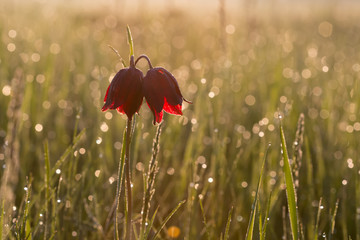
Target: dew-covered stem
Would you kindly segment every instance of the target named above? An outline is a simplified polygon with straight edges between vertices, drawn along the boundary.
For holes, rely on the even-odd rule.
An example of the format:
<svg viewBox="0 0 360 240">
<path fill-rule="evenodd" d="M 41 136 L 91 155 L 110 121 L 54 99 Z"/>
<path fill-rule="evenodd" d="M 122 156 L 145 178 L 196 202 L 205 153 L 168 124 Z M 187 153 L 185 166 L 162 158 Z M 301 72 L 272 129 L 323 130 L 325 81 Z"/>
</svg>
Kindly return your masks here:
<svg viewBox="0 0 360 240">
<path fill-rule="evenodd" d="M 125 145 L 126 143 L 125 156 L 125 169 L 126 189 L 127 211 L 126 232 L 126 240 L 131 240 L 131 229 L 132 209 L 132 202 L 131 185 L 130 164 L 130 150 L 131 134 L 132 122 L 132 118 L 128 118 L 127 122 L 126 135 L 126 140 Z"/>
</svg>

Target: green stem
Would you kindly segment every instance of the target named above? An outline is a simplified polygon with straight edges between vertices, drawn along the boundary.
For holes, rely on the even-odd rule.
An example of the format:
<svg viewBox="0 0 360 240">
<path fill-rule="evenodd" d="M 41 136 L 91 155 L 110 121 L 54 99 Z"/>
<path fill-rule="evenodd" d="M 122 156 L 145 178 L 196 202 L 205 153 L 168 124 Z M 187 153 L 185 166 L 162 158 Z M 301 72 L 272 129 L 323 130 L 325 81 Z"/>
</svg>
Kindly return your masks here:
<svg viewBox="0 0 360 240">
<path fill-rule="evenodd" d="M 132 118 L 128 118 L 127 122 L 126 137 L 126 141 L 125 162 L 125 171 L 126 185 L 127 209 L 128 215 L 127 213 L 126 232 L 126 240 L 131 240 L 131 233 L 132 233 L 131 229 L 132 209 L 132 203 L 131 186 L 130 165 L 130 150 L 131 134 L 132 122 Z"/>
<path fill-rule="evenodd" d="M 118 227 L 118 214 L 119 204 L 121 192 L 122 185 L 123 181 L 125 156 L 126 131 L 125 129 L 123 136 L 123 144 L 121 154 L 121 156 L 118 169 L 117 188 L 115 202 L 115 206 L 114 204 L 115 210 L 114 220 L 115 224 L 115 239 L 118 240 L 119 240 Z"/>
</svg>

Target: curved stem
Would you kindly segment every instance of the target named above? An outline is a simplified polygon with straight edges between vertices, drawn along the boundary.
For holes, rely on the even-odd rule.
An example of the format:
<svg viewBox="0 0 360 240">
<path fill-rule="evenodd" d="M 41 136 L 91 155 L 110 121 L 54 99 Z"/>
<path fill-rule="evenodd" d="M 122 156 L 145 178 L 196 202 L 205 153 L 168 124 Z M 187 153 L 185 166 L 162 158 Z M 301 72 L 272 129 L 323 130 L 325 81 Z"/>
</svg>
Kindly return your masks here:
<svg viewBox="0 0 360 240">
<path fill-rule="evenodd" d="M 131 236 L 132 230 L 131 232 L 132 206 L 132 201 L 131 186 L 130 165 L 130 148 L 131 134 L 132 122 L 132 118 L 128 118 L 127 122 L 126 139 L 125 163 L 125 176 L 126 180 L 127 206 L 127 211 L 126 234 L 126 238 L 127 240 L 131 240 Z"/>
<path fill-rule="evenodd" d="M 153 67 L 148 56 L 143 54 L 139 56 L 135 62 L 135 66 L 136 65 L 138 61 L 142 58 L 145 58 L 147 61 L 150 69 L 154 68 Z"/>
</svg>

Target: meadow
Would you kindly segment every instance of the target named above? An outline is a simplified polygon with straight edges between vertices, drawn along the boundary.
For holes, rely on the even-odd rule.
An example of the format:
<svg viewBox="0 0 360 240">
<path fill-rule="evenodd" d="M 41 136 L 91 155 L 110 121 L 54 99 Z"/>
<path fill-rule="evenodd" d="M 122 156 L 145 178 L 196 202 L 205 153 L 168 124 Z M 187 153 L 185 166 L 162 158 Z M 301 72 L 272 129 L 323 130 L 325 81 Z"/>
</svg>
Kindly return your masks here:
<svg viewBox="0 0 360 240">
<path fill-rule="evenodd" d="M 129 51 L 125 26 L 130 25 L 134 42 L 135 57 L 146 53 L 154 66 L 163 66 L 175 75 L 184 97 L 193 103 L 183 103 L 183 116 L 164 114 L 156 160 L 158 169 L 154 184 L 155 191 L 150 205 L 149 218 L 154 216 L 148 239 L 152 238 L 168 219 L 156 237 L 162 239 L 246 239 L 295 239 L 288 208 L 290 184 L 295 187 L 298 239 L 360 239 L 360 114 L 360 17 L 357 13 L 360 7 L 357 3 L 344 9 L 333 1 L 331 5 L 317 5 L 308 3 L 297 11 L 288 6 L 273 5 L 268 9 L 245 3 L 235 10 L 221 0 L 217 9 L 197 13 L 196 9 L 176 8 L 169 4 L 159 11 L 147 3 L 148 8 L 125 12 L 119 3 L 112 7 L 93 8 L 52 5 L 40 1 L 29 4 L 3 1 L 0 5 L 0 167 L 1 190 L 0 239 L 115 239 L 113 205 L 117 189 L 118 169 L 127 117 L 114 111 L 101 111 L 106 90 L 114 75 L 124 66 L 109 45 L 115 48 L 128 65 Z M 149 163 L 154 152 L 153 143 L 158 128 L 152 124 L 153 117 L 144 100 L 135 123 L 131 146 L 131 163 L 133 202 L 133 239 L 137 239 L 141 223 L 144 187 Z M 125 229 L 125 195 L 123 186 L 117 215 L 120 237 Z M 148 71 L 146 62 L 140 61 L 138 67 L 144 72 Z M 292 180 L 285 182 L 289 174 L 286 163 L 290 163 Z"/>
</svg>

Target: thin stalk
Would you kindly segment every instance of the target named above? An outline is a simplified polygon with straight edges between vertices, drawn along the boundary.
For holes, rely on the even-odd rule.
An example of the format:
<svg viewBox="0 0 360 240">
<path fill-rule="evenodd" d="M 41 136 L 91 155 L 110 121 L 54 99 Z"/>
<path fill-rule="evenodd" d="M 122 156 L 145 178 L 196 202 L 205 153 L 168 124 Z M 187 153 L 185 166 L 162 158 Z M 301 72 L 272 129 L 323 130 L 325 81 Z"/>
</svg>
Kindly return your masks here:
<svg viewBox="0 0 360 240">
<path fill-rule="evenodd" d="M 153 67 L 150 60 L 148 56 L 144 54 L 141 55 L 136 59 L 135 64 L 136 65 L 141 58 L 143 58 L 147 60 L 148 64 L 150 69 L 154 68 Z"/>
<path fill-rule="evenodd" d="M 132 209 L 132 203 L 131 184 L 131 180 L 130 169 L 131 171 L 130 162 L 130 146 L 131 138 L 132 118 L 128 118 L 127 122 L 126 135 L 126 141 L 125 162 L 125 175 L 126 183 L 127 211 L 126 232 L 126 240 L 131 240 L 131 233 L 132 233 L 131 229 Z"/>
<path fill-rule="evenodd" d="M 126 63 L 125 62 L 119 53 L 115 48 L 110 45 L 108 45 L 109 48 L 113 50 L 118 57 L 124 68 L 125 66 L 126 68 Z"/>
<path fill-rule="evenodd" d="M 45 222 L 44 239 L 46 239 L 48 238 L 49 230 L 49 216 L 50 208 L 49 204 L 50 200 L 50 163 L 49 156 L 48 141 L 45 141 L 44 144 L 44 150 L 45 170 Z"/>
<path fill-rule="evenodd" d="M 338 208 L 339 200 L 338 198 L 335 205 L 335 207 L 334 212 L 333 212 L 331 220 L 331 225 L 330 225 L 331 227 L 329 231 L 329 240 L 331 240 L 333 236 L 334 232 L 335 224 L 335 220 Z"/>
<path fill-rule="evenodd" d="M 118 229 L 118 213 L 119 203 L 121 192 L 122 185 L 124 173 L 124 163 L 125 153 L 126 131 L 125 129 L 123 136 L 123 145 L 121 153 L 121 158 L 119 163 L 117 181 L 117 187 L 115 203 L 115 210 L 114 208 L 115 213 L 114 218 L 115 232 L 115 236 L 116 240 L 120 239 L 119 238 Z"/>
<path fill-rule="evenodd" d="M 322 206 L 322 198 L 320 198 L 319 203 L 317 215 L 315 228 L 314 231 L 314 235 L 313 239 L 316 240 L 318 239 L 318 228 L 320 217 Z"/>
<path fill-rule="evenodd" d="M 146 225 L 150 207 L 150 203 L 155 191 L 154 187 L 155 179 L 158 169 L 156 160 L 159 149 L 159 144 L 161 132 L 161 124 L 159 124 L 156 133 L 153 144 L 152 155 L 151 161 L 149 162 L 149 166 L 146 183 L 145 182 L 144 190 L 145 190 L 143 199 L 142 216 L 140 234 L 140 239 L 144 239 L 145 238 L 144 234 L 146 231 Z"/>
<path fill-rule="evenodd" d="M 226 226 L 225 229 L 224 240 L 228 240 L 229 238 L 229 232 L 231 220 L 233 211 L 233 206 L 232 206 L 229 212 L 229 213 Z"/>
<path fill-rule="evenodd" d="M 0 239 L 3 239 L 3 235 L 4 219 L 4 212 L 5 200 L 2 200 L 1 206 L 0 210 L 1 208 L 0 217 Z"/>
</svg>

